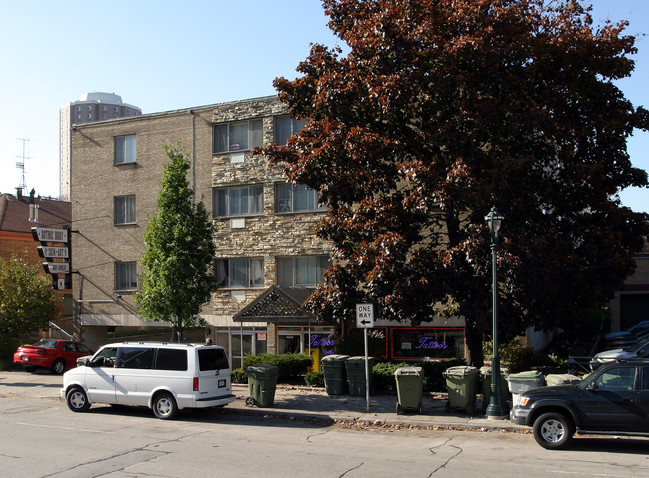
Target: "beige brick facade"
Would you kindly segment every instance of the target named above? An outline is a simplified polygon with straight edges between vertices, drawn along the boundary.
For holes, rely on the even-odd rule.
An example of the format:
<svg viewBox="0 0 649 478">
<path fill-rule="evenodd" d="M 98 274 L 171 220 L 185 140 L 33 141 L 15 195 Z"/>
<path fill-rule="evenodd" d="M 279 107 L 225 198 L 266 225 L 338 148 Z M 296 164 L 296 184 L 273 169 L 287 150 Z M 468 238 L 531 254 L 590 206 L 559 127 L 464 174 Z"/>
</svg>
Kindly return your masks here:
<svg viewBox="0 0 649 478">
<path fill-rule="evenodd" d="M 252 119 L 262 119 L 263 144 L 275 142 L 274 117 L 285 114 L 284 107 L 273 97 L 262 98 L 120 119 L 77 126 L 72 139 L 71 201 L 75 247 L 72 262 L 75 272 L 74 295 L 78 305 L 78 318 L 89 333 L 96 334 L 98 343 L 104 341 L 101 330 L 107 326 L 131 326 L 144 325 L 138 315 L 132 292 L 115 289 L 115 262 L 138 262 L 137 269 L 141 273 L 139 260 L 144 251 L 143 237 L 149 217 L 154 214 L 164 166 L 168 161 L 162 146 L 174 144 L 180 139 L 184 147 L 192 152 L 193 166 L 188 177 L 198 200 L 203 200 L 208 211 L 212 211 L 212 188 L 254 184 L 263 186 L 263 214 L 212 219 L 216 227 L 215 240 L 218 258 L 256 257 L 264 259 L 264 287 L 218 290 L 201 314 L 209 325 L 220 327 L 241 327 L 230 318 L 269 286 L 277 283 L 276 256 L 327 255 L 329 248 L 314 236 L 314 226 L 322 216 L 322 212 L 279 214 L 275 212 L 275 183 L 286 182 L 280 168 L 270 168 L 264 158 L 253 156 L 250 150 L 237 151 L 235 155 L 241 162 L 233 162 L 230 153 L 213 154 L 213 124 Z M 114 225 L 114 201 L 116 196 L 135 196 L 137 218 L 133 224 Z M 114 164 L 115 136 L 136 135 L 136 163 Z M 253 330 L 266 330 L 266 323 L 245 325 Z"/>
</svg>

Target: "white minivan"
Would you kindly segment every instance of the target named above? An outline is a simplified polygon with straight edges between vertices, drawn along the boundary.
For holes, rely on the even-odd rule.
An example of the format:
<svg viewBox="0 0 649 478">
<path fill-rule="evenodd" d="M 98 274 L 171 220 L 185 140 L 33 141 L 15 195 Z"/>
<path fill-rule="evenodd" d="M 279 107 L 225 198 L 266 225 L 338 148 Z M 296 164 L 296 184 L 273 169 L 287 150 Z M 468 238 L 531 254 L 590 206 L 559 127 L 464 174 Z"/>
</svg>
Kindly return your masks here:
<svg viewBox="0 0 649 478">
<path fill-rule="evenodd" d="M 133 343 L 126 342 L 105 345 L 86 361 L 79 359 L 79 366 L 63 374 L 63 386 L 61 393 L 71 411 L 80 412 L 88 410 L 92 403 L 98 403 L 146 406 L 152 409 L 156 417 L 163 419 L 172 419 L 181 408 L 221 407 L 236 400 L 231 390 L 231 373 L 225 349 L 216 345 L 196 343 L 147 342 Z"/>
</svg>

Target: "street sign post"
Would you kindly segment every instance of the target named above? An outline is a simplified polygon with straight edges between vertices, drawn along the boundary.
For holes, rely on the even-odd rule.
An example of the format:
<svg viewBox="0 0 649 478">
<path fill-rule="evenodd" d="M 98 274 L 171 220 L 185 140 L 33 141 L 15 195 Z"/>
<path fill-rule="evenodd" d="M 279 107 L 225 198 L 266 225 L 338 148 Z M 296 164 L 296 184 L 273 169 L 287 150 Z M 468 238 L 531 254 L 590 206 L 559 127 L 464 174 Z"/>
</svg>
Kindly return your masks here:
<svg viewBox="0 0 649 478">
<path fill-rule="evenodd" d="M 51 262 L 44 262 L 43 265 L 45 272 L 51 274 L 58 274 L 62 273 L 64 274 L 69 273 L 70 269 L 69 268 L 69 263 Z"/>
<path fill-rule="evenodd" d="M 59 290 L 63 290 L 67 288 L 71 288 L 70 241 L 69 231 L 69 226 L 65 226 L 61 229 L 42 227 L 31 227 L 33 239 L 42 244 L 36 248 L 40 257 L 44 258 L 49 262 L 44 262 L 43 265 L 45 272 L 52 275 L 53 284 L 53 288 Z M 53 262 L 58 259 L 62 259 L 64 262 Z M 59 274 L 65 275 L 59 278 Z"/>
<path fill-rule="evenodd" d="M 62 258 L 66 259 L 69 258 L 69 251 L 68 247 L 37 246 L 37 250 L 40 257 L 49 259 Z"/>
<path fill-rule="evenodd" d="M 369 414 L 370 411 L 369 390 L 370 388 L 368 350 L 368 329 L 374 327 L 374 317 L 373 304 L 356 304 L 356 319 L 357 327 L 364 330 L 365 373 L 366 381 L 366 409 Z"/>
<path fill-rule="evenodd" d="M 68 243 L 68 229 L 58 229 L 39 227 L 32 227 L 31 229 L 34 240 L 42 242 L 49 242 Z"/>
</svg>

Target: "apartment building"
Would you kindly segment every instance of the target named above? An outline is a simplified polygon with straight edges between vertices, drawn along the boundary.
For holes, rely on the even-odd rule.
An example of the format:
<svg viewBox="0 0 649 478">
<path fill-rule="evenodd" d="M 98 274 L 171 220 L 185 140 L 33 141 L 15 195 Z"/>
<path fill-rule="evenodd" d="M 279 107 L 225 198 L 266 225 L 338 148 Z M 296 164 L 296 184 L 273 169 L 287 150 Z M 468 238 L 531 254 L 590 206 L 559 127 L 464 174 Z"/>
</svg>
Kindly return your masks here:
<svg viewBox="0 0 649 478">
<path fill-rule="evenodd" d="M 136 116 L 141 114 L 140 108 L 123 102 L 121 97 L 113 93 L 93 92 L 84 94 L 77 101 L 65 103 L 60 109 L 60 196 L 62 200 L 70 201 L 70 172 L 71 150 L 71 137 L 73 125 L 107 120 L 124 117 Z"/>
<path fill-rule="evenodd" d="M 92 347 L 110 340 L 112 330 L 163 325 L 142 322 L 132 295 L 138 288 L 139 261 L 144 251 L 143 236 L 149 219 L 154 213 L 167 158 L 162 147 L 180 141 L 191 153 L 191 169 L 187 177 L 196 195 L 212 213 L 217 254 L 213 263 L 221 285 L 200 314 L 208 325 L 204 336 L 227 348 L 235 367 L 245 354 L 298 352 L 311 353 L 316 357 L 333 352 L 333 330 L 301 307 L 328 267 L 330 246 L 315 236 L 314 227 L 327 211 L 319 206 L 317 191 L 287 183 L 280 167 L 270 167 L 264 158 L 251 154 L 254 147 L 271 143 L 284 144 L 303 124 L 290 118 L 275 96 L 233 102 L 77 125 L 72 135 L 71 192 L 73 199 L 72 224 L 75 251 L 72 263 L 77 322 L 82 327 L 85 342 Z M 464 355 L 464 319 L 439 320 L 417 327 L 383 321 L 377 316 L 371 338 L 376 355 L 405 359 L 418 359 Z M 344 334 L 362 336 L 353 324 L 347 324 Z"/>
</svg>

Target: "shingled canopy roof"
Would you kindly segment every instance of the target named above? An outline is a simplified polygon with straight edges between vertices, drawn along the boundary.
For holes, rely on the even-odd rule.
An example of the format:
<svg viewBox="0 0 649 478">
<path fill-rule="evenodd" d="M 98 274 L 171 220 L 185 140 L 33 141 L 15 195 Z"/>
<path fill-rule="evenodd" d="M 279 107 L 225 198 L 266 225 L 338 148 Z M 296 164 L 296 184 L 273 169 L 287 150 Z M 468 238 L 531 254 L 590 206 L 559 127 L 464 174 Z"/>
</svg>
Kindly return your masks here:
<svg viewBox="0 0 649 478">
<path fill-rule="evenodd" d="M 318 321 L 316 317 L 302 307 L 313 291 L 312 289 L 292 287 L 282 287 L 274 285 L 266 290 L 258 297 L 232 317 L 234 322 L 267 322 L 279 324 L 301 324 Z"/>
</svg>

